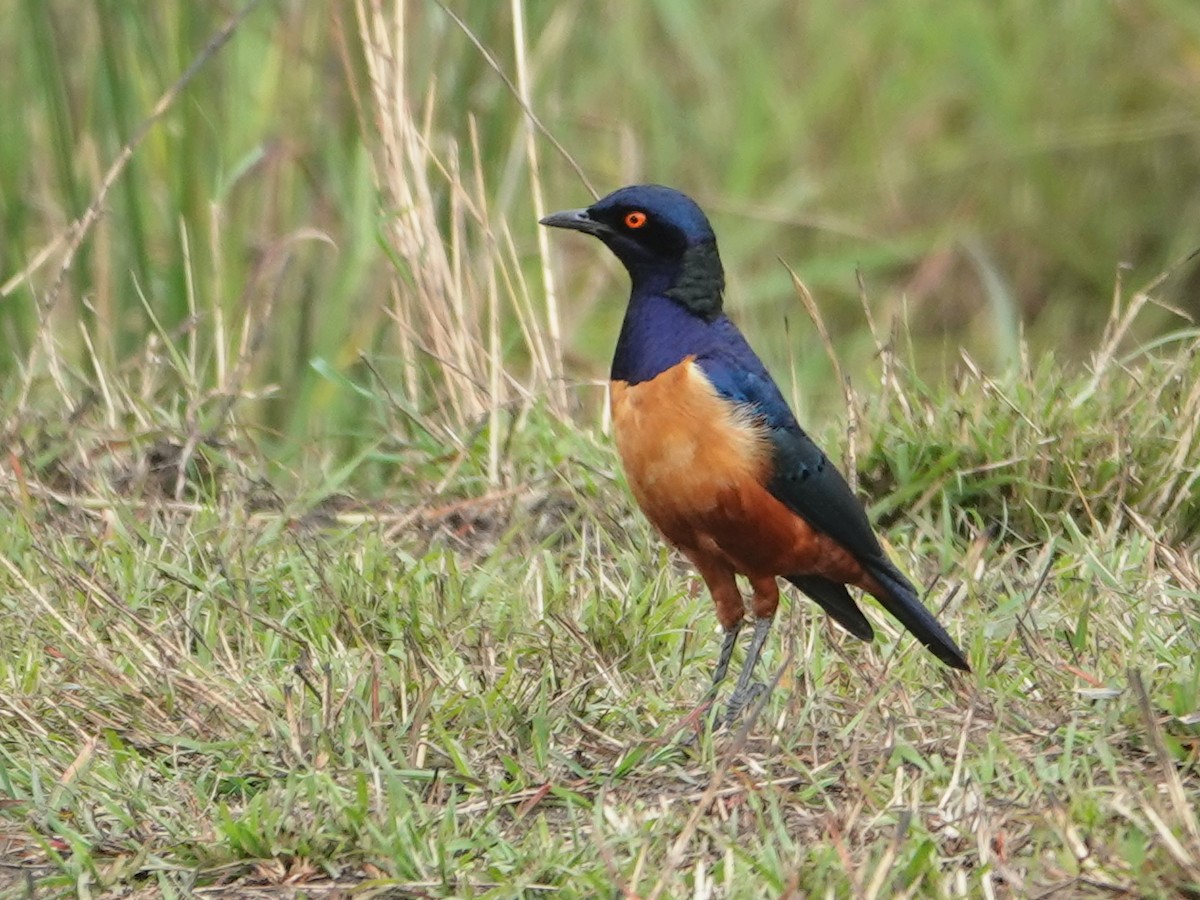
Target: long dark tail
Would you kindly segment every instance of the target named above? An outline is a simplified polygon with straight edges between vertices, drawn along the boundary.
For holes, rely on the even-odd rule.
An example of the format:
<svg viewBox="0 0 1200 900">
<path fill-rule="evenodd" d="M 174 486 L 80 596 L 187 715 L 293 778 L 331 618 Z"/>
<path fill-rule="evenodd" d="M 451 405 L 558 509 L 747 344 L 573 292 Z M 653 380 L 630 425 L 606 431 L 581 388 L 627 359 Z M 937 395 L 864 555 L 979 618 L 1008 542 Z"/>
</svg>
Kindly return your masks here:
<svg viewBox="0 0 1200 900">
<path fill-rule="evenodd" d="M 970 672 L 970 667 L 963 653 L 940 624 L 919 600 L 914 585 L 887 560 L 870 567 L 869 573 L 882 590 L 872 593 L 884 607 L 938 658 L 953 668 Z M 825 611 L 854 636 L 866 641 L 872 640 L 874 633 L 871 625 L 849 594 L 844 585 L 816 575 L 790 575 L 784 577 L 821 606 Z"/>
<path fill-rule="evenodd" d="M 784 578 L 816 602 L 833 618 L 854 636 L 866 641 L 873 640 L 874 633 L 871 625 L 849 594 L 844 585 L 816 575 L 791 575 Z"/>
<path fill-rule="evenodd" d="M 951 667 L 970 672 L 970 667 L 963 653 L 940 624 L 921 602 L 912 583 L 888 561 L 884 560 L 868 567 L 868 572 L 881 587 L 882 591 L 872 593 L 886 609 L 937 657 Z"/>
</svg>

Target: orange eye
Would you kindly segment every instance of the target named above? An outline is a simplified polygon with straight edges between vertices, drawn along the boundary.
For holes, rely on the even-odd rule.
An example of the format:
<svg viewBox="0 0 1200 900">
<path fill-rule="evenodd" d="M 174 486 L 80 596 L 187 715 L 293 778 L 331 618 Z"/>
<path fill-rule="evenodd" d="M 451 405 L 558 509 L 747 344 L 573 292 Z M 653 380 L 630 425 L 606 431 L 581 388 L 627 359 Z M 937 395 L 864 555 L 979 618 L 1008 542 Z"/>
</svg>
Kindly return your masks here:
<svg viewBox="0 0 1200 900">
<path fill-rule="evenodd" d="M 624 222 L 627 227 L 631 229 L 637 229 L 643 227 L 647 221 L 647 217 L 645 213 L 640 211 L 631 211 L 624 218 Z"/>
</svg>

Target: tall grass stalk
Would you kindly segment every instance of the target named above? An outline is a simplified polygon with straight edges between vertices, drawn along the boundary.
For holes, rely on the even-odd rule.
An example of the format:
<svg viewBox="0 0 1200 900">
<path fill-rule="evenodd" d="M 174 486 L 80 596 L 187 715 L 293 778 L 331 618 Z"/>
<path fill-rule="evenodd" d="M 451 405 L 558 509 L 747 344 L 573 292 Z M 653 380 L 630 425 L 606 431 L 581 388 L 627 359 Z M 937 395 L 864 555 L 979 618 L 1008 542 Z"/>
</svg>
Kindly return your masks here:
<svg viewBox="0 0 1200 900">
<path fill-rule="evenodd" d="M 519 261 L 514 257 L 509 223 L 495 217 L 489 196 L 490 186 L 477 137 L 464 146 L 453 135 L 465 129 L 474 138 L 477 127 L 468 120 L 444 122 L 435 79 L 417 89 L 405 67 L 409 24 L 407 4 L 360 1 L 357 5 L 359 35 L 369 75 L 367 121 L 375 123 L 375 173 L 384 199 L 386 244 L 395 269 L 391 284 L 391 311 L 398 333 L 408 395 L 418 399 L 430 390 L 446 420 L 463 432 L 480 414 L 492 415 L 491 469 L 495 468 L 497 432 L 496 412 L 517 396 L 523 403 L 540 394 L 559 414 L 567 411 L 558 316 L 549 266 L 541 266 L 546 312 L 539 314 Z M 512 137 L 525 145 L 535 206 L 541 201 L 533 130 L 520 120 Z M 522 347 L 502 350 L 501 320 L 512 317 L 518 322 Z M 516 377 L 518 355 L 528 359 L 528 378 Z M 519 59 L 524 54 L 520 28 L 515 29 Z M 519 79 L 527 78 L 523 65 L 518 65 Z M 521 15 L 520 4 L 513 4 L 513 15 Z"/>
</svg>

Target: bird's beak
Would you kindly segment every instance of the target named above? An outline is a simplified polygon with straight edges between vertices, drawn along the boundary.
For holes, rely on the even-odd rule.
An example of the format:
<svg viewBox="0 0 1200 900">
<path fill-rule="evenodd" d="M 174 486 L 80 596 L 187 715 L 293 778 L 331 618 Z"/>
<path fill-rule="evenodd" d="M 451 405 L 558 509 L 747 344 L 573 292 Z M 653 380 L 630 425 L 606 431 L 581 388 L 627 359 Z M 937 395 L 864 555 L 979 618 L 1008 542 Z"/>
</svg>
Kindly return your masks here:
<svg viewBox="0 0 1200 900">
<path fill-rule="evenodd" d="M 540 220 L 540 225 L 574 230 L 593 235 L 599 235 L 609 230 L 607 226 L 591 217 L 586 208 L 560 211 L 546 216 Z"/>
</svg>

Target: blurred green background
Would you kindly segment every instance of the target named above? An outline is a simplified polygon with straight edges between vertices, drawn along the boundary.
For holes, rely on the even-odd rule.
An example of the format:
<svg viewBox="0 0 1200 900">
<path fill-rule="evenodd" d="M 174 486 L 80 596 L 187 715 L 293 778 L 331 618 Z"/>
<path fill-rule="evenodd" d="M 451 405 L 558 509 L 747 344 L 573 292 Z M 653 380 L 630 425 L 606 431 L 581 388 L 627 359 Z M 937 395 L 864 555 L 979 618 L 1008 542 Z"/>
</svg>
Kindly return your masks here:
<svg viewBox="0 0 1200 900">
<path fill-rule="evenodd" d="M 1189 313 L 1200 313 L 1200 273 L 1188 254 L 1200 246 L 1200 5 L 1192 0 L 957 0 L 869 0 L 597 3 L 567 0 L 551 4 L 448 3 L 509 78 L 516 80 L 513 8 L 523 10 L 531 107 L 602 193 L 634 180 L 666 182 L 696 196 L 714 221 L 730 279 L 729 308 L 771 365 L 794 366 L 806 406 L 817 407 L 829 363 L 779 260 L 790 264 L 812 290 L 849 371 L 875 357 L 857 279 L 880 329 L 905 316 L 915 362 L 936 378 L 954 368 L 961 346 L 990 368 L 1007 365 L 1022 328 L 1034 353 L 1085 360 L 1108 316 L 1119 270 L 1127 294 L 1170 267 L 1156 297 Z M 45 322 L 37 313 L 60 265 L 62 240 L 93 199 L 103 174 L 153 107 L 238 7 L 227 3 L 156 4 L 130 0 L 6 0 L 0 4 L 0 76 L 6 108 L 0 143 L 0 328 L 5 399 L 62 420 L 56 405 L 94 389 L 100 371 L 140 377 L 153 404 L 199 407 L 246 343 L 255 343 L 237 411 L 283 459 L 303 447 L 342 457 L 381 425 L 372 372 L 394 385 L 412 358 L 394 309 L 448 302 L 428 294 L 389 230 L 399 211 L 385 177 L 387 119 L 373 100 L 364 35 L 373 16 L 395 16 L 393 4 L 261 3 L 212 57 L 147 136 L 116 183 Z M 439 165 L 428 165 L 428 239 L 469 255 L 487 246 L 504 256 L 499 289 L 541 311 L 541 278 L 524 117 L 512 92 L 459 24 L 435 2 L 401 4 L 404 79 L 382 93 L 406 98 Z M 550 257 L 558 277 L 565 366 L 570 381 L 603 378 L 623 306 L 625 275 L 593 244 L 556 234 Z M 540 182 L 548 209 L 582 205 L 591 198 L 565 159 L 539 134 Z M 488 239 L 452 241 L 469 227 L 455 218 L 455 166 L 487 207 Z M 505 368 L 519 382 L 531 366 L 514 307 L 506 303 L 499 316 Z M 1162 309 L 1138 320 L 1139 338 L 1181 325 L 1175 314 Z M 428 398 L 411 389 L 395 402 L 415 416 L 431 409 Z M 38 345 L 52 336 L 64 370 L 53 376 Z M 462 293 L 480 294 L 483 276 L 455 282 Z M 465 316 L 484 317 L 487 304 L 472 295 Z M 239 330 L 249 310 L 261 327 Z M 596 391 L 571 394 L 589 405 Z"/>
</svg>

